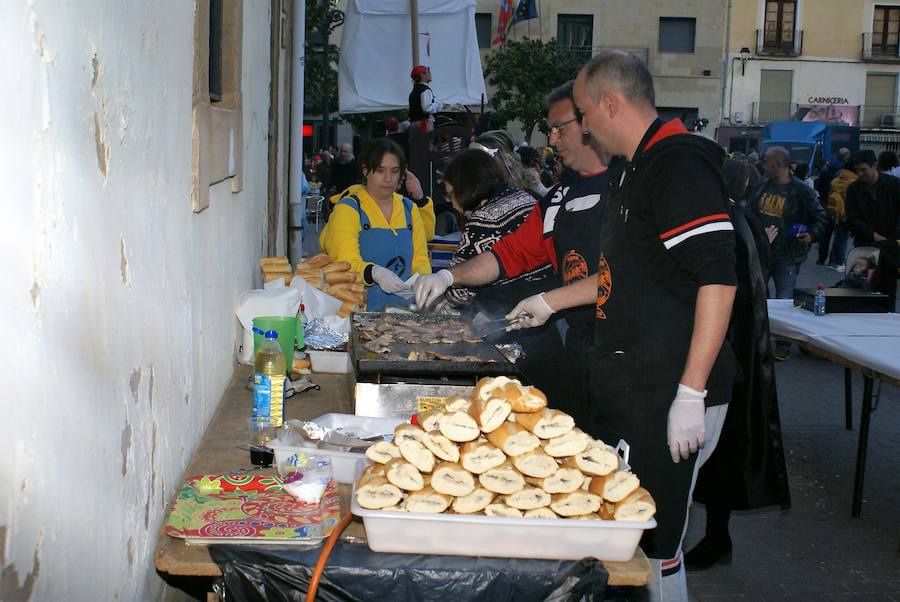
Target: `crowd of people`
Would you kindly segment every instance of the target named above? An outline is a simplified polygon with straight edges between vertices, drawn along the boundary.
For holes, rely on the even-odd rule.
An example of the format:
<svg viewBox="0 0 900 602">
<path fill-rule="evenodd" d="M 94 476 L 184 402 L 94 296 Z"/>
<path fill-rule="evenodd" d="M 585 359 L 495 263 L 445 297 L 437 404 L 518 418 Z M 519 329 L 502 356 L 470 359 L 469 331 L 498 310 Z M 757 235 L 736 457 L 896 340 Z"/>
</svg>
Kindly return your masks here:
<svg viewBox="0 0 900 602">
<path fill-rule="evenodd" d="M 690 133 L 678 119 L 663 123 L 656 112 L 652 77 L 643 64 L 629 54 L 614 52 L 592 58 L 576 78 L 545 97 L 550 148 L 540 149 L 515 144 L 506 131 L 484 131 L 444 166 L 442 184 L 453 211 L 438 211 L 407 164 L 403 149 L 388 137 L 371 142 L 358 161 L 349 147 L 329 163 L 324 189 L 335 208 L 319 239 L 323 250 L 337 260 L 348 261 L 369 288 L 367 310 L 396 306 L 506 318 L 510 337 L 526 349 L 519 370 L 547 394 L 553 406 L 571 415 L 595 439 L 630 442 L 632 465 L 657 500 L 657 528 L 646 533 L 641 544 L 651 561 L 650 599 L 687 600 L 685 569 L 701 569 L 730 560 L 729 516 L 733 510 L 790 505 L 775 386 L 774 360 L 789 358 L 789 348 L 772 346 L 765 299 L 792 297 L 797 275 L 813 244 L 818 244 L 818 259 L 842 271 L 849 236 L 856 246 L 873 245 L 877 252 L 847 267 L 846 283 L 894 293 L 900 210 L 900 181 L 888 172 L 899 169 L 897 157 L 842 150 L 814 178 L 781 147 L 730 158 L 713 140 Z M 449 268 L 432 273 L 426 242 L 456 224 L 462 236 Z M 706 537 L 685 556 L 681 548 L 692 498 L 707 504 Z M 348 177 L 353 162 L 361 179 Z"/>
</svg>

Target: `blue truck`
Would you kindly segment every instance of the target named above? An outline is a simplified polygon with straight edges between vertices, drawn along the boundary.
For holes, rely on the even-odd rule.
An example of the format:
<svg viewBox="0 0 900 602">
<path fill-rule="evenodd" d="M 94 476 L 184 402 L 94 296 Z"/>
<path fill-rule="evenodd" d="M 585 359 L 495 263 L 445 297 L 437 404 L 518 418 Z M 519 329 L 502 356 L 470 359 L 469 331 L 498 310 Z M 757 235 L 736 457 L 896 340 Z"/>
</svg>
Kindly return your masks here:
<svg viewBox="0 0 900 602">
<path fill-rule="evenodd" d="M 761 143 L 760 154 L 764 155 L 766 149 L 775 146 L 781 146 L 787 149 L 793 161 L 807 164 L 811 175 L 816 176 L 821 169 L 841 147 L 846 147 L 855 153 L 859 148 L 859 128 L 850 126 L 819 121 L 781 121 L 767 124 L 764 128 Z"/>
</svg>

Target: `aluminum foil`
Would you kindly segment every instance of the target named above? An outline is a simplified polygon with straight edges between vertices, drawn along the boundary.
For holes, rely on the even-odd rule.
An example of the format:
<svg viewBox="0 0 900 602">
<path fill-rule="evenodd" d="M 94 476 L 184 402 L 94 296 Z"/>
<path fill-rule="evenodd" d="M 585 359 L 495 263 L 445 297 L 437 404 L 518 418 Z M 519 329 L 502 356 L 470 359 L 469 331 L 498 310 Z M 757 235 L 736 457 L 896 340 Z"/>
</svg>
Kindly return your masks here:
<svg viewBox="0 0 900 602">
<path fill-rule="evenodd" d="M 359 452 L 365 449 L 381 438 L 382 434 L 362 432 L 349 429 L 330 429 L 311 421 L 291 420 L 285 422 L 280 438 L 290 445 L 300 445 L 302 441 L 314 442 L 317 448 L 348 452 Z"/>
<path fill-rule="evenodd" d="M 506 359 L 512 363 L 526 356 L 524 350 L 520 343 L 513 342 L 515 343 L 509 343 L 494 345 Z"/>
<path fill-rule="evenodd" d="M 340 333 L 332 329 L 322 319 L 312 319 L 304 327 L 304 342 L 307 347 L 316 350 L 339 351 L 346 350 L 346 346 L 348 342 L 348 333 Z"/>
</svg>

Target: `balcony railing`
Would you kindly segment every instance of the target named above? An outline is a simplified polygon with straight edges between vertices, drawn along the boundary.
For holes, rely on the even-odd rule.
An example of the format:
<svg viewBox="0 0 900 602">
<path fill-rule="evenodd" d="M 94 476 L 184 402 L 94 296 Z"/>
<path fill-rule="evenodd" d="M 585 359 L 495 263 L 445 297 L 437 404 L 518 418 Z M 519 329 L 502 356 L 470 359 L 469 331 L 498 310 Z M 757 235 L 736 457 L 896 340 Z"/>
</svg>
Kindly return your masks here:
<svg viewBox="0 0 900 602">
<path fill-rule="evenodd" d="M 784 39 L 770 40 L 765 40 L 765 30 L 757 30 L 756 54 L 763 56 L 781 56 L 790 57 L 802 55 L 803 41 L 803 30 L 793 31 L 792 39 L 788 40 Z"/>
<path fill-rule="evenodd" d="M 881 128 L 900 129 L 900 107 L 893 105 L 862 105 L 859 123 L 861 127 L 872 128 Z"/>
<path fill-rule="evenodd" d="M 596 55 L 611 51 L 620 51 L 630 53 L 647 65 L 649 61 L 649 48 L 645 47 L 602 46 L 572 46 L 567 48 L 568 51 L 575 53 L 586 61 Z"/>
<path fill-rule="evenodd" d="M 873 45 L 873 33 L 862 33 L 861 56 L 861 60 L 869 62 L 894 63 L 900 62 L 900 45 L 896 46 Z"/>
<path fill-rule="evenodd" d="M 798 109 L 798 105 L 794 103 L 760 102 L 754 102 L 753 105 L 752 119 L 751 123 L 755 125 L 760 125 L 775 121 L 780 121 L 789 120 Z"/>
</svg>

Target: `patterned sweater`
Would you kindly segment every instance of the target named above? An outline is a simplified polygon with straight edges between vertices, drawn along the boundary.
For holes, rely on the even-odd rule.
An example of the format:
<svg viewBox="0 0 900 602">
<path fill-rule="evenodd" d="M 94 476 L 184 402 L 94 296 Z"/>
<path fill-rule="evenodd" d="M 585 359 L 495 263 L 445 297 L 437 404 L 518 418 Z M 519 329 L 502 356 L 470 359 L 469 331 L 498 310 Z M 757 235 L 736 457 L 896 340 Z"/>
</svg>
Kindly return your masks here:
<svg viewBox="0 0 900 602">
<path fill-rule="evenodd" d="M 518 229 L 533 208 L 535 200 L 529 193 L 516 188 L 508 187 L 486 201 L 470 215 L 465 224 L 459 245 L 450 262 L 451 266 L 459 264 L 491 249 L 500 238 Z M 476 295 L 476 289 L 453 285 L 445 294 L 449 303 L 456 307 L 460 307 L 472 301 Z M 530 271 L 524 272 L 512 278 L 501 277 L 492 285 L 503 285 L 514 281 L 539 279 L 553 272 L 552 266 L 548 263 Z"/>
</svg>

